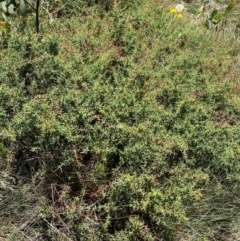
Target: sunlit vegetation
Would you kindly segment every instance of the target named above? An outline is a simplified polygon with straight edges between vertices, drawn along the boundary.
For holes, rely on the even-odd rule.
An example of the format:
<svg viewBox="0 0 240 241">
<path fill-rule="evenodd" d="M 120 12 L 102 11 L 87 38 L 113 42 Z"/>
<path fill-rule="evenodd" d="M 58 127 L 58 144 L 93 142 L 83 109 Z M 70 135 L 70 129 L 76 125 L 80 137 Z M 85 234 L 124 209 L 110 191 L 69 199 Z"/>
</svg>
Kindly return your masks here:
<svg viewBox="0 0 240 241">
<path fill-rule="evenodd" d="M 198 6 L 187 4 L 180 13 L 175 2 L 150 0 L 120 1 L 85 1 L 81 0 L 63 1 L 43 1 L 39 12 L 40 30 L 36 32 L 35 13 L 30 11 L 25 18 L 17 15 L 8 16 L 8 23 L 3 18 L 0 24 L 2 35 L 0 42 L 0 210 L 0 240 L 19 241 L 32 240 L 43 241 L 54 240 L 65 241 L 159 241 L 235 241 L 240 238 L 239 202 L 240 164 L 240 48 L 234 9 L 228 14 L 229 22 L 224 22 L 225 29 L 206 29 L 204 15 L 196 18 Z"/>
</svg>

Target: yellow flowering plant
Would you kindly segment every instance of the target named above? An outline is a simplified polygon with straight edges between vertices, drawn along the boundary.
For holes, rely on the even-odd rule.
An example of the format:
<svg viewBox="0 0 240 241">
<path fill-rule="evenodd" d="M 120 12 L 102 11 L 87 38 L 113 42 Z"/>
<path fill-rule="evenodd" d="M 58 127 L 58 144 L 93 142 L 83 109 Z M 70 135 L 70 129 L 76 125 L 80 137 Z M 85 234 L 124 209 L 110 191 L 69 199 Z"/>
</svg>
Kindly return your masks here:
<svg viewBox="0 0 240 241">
<path fill-rule="evenodd" d="M 177 10 L 174 8 L 170 10 L 170 13 L 174 13 L 173 14 L 177 13 Z"/>
<path fill-rule="evenodd" d="M 183 14 L 182 13 L 178 13 L 177 16 L 179 19 L 183 18 Z"/>
<path fill-rule="evenodd" d="M 177 4 L 175 7 L 175 8 L 170 9 L 170 13 L 175 14 L 177 14 L 177 16 L 179 19 L 183 18 L 183 15 L 184 5 L 180 4 Z"/>
<path fill-rule="evenodd" d="M 174 18 L 170 21 L 169 22 L 166 26 L 166 29 L 170 27 L 173 23 L 175 20 L 177 16 L 178 19 L 182 19 L 183 18 L 183 14 L 184 6 L 183 4 L 177 4 L 175 7 L 175 8 L 170 9 L 170 13 L 173 14 L 174 14 Z M 160 36 L 161 36 L 164 34 L 162 33 Z"/>
</svg>

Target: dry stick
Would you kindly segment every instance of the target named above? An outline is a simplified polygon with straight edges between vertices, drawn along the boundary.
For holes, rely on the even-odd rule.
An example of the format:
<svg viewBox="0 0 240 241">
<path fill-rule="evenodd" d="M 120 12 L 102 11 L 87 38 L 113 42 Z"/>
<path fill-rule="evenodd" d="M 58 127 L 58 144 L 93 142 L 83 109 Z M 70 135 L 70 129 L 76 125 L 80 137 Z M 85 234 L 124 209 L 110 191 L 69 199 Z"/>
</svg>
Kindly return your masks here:
<svg viewBox="0 0 240 241">
<path fill-rule="evenodd" d="M 49 12 L 48 8 L 46 8 L 43 6 L 40 7 L 44 10 L 45 10 L 51 20 L 53 17 L 52 15 L 56 13 L 62 9 L 67 5 L 67 1 L 66 3 L 62 5 L 62 6 L 57 8 L 52 11 Z"/>
<path fill-rule="evenodd" d="M 28 5 L 34 10 L 35 14 L 35 22 L 36 32 L 39 33 L 39 12 L 40 4 L 41 0 L 35 0 L 36 4 L 36 6 L 35 8 L 32 3 L 31 5 L 27 0 L 26 3 Z"/>
<path fill-rule="evenodd" d="M 70 241 L 72 241 L 72 239 L 68 238 L 65 234 L 61 232 L 55 227 L 44 218 L 43 219 L 46 223 L 60 234 L 64 236 L 64 237 Z"/>
<path fill-rule="evenodd" d="M 35 8 L 36 14 L 36 32 L 39 33 L 39 9 L 41 0 L 37 0 L 36 3 L 36 10 Z"/>
<path fill-rule="evenodd" d="M 13 227 L 17 230 L 30 241 L 32 241 L 34 240 L 29 237 L 23 232 L 14 225 L 12 224 Z"/>
</svg>

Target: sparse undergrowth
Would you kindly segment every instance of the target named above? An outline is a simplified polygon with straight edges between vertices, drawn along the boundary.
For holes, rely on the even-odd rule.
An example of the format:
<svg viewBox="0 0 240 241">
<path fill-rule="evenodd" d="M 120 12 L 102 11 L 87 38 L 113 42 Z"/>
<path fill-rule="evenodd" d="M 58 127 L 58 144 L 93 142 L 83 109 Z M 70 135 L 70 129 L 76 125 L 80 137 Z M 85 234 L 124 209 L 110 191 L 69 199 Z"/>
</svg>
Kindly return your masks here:
<svg viewBox="0 0 240 241">
<path fill-rule="evenodd" d="M 1 165 L 0 240 L 57 240 L 96 241 L 173 240 L 192 241 L 233 240 L 238 238 L 239 217 L 240 147 L 240 96 L 240 52 L 239 43 L 232 38 L 223 37 L 192 22 L 191 15 L 186 13 L 180 21 L 169 14 L 169 5 L 154 1 L 129 6 L 111 5 L 110 9 L 92 2 L 87 5 L 81 1 L 75 1 L 80 4 L 79 13 L 64 10 L 61 15 L 49 24 L 46 18 L 42 23 L 42 34 L 32 33 L 30 23 L 24 33 L 12 32 L 8 39 L 1 39 L 0 96 L 0 157 Z"/>
</svg>

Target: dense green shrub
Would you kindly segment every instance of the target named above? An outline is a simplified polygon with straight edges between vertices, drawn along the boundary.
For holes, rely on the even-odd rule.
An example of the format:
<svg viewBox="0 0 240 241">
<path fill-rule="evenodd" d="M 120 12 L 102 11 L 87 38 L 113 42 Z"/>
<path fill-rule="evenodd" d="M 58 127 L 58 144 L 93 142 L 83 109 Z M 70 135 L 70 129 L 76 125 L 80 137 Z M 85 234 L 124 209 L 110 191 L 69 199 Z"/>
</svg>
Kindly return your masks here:
<svg viewBox="0 0 240 241">
<path fill-rule="evenodd" d="M 103 15 L 95 13 L 102 7 L 87 7 L 76 17 L 54 21 L 50 26 L 47 21 L 43 22 L 45 34 L 37 35 L 28 30 L 26 34 L 14 33 L 9 37 L 7 48 L 3 48 L 1 54 L 2 64 L 0 68 L 0 143 L 1 157 L 21 187 L 31 185 L 31 190 L 37 188 L 38 192 L 29 197 L 29 208 L 36 211 L 36 221 L 27 235 L 40 240 L 156 240 L 178 240 L 186 234 L 193 240 L 210 240 L 224 232 L 225 236 L 231 228 L 230 224 L 238 214 L 239 162 L 240 153 L 239 132 L 239 99 L 238 73 L 239 51 L 237 43 L 219 39 L 215 35 L 200 28 L 196 31 L 192 25 L 171 17 L 168 10 L 153 2 L 130 11 L 114 8 Z M 34 210 L 31 200 L 37 200 L 39 210 Z"/>
</svg>

